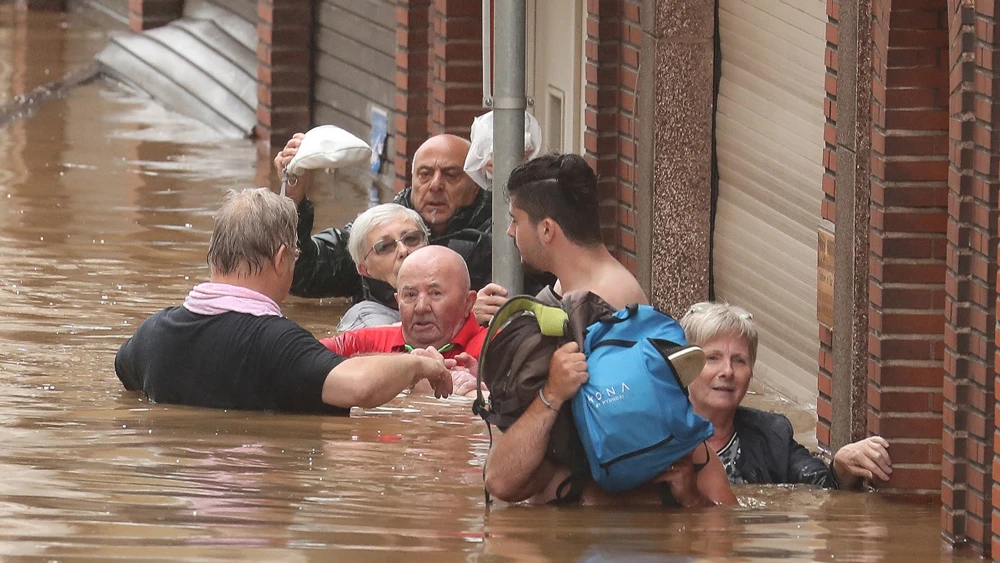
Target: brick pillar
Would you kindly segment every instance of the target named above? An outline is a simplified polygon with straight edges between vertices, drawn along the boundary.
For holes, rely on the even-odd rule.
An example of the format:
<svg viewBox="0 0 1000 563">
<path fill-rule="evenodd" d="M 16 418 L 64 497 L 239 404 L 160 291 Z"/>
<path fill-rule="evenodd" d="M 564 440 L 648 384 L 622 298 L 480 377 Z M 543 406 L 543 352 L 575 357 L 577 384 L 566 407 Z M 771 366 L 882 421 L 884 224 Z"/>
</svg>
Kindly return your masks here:
<svg viewBox="0 0 1000 563">
<path fill-rule="evenodd" d="M 601 205 L 600 215 L 605 244 L 630 271 L 636 272 L 636 235 L 634 206 L 636 151 L 638 142 L 636 100 L 641 33 L 639 18 L 640 0 L 599 0 L 587 3 L 585 83 L 584 98 L 585 106 L 584 157 L 598 173 Z"/>
<path fill-rule="evenodd" d="M 835 189 L 837 165 L 837 154 L 836 133 L 838 118 L 837 92 L 839 81 L 839 22 L 840 0 L 827 0 L 827 45 L 824 57 L 826 69 L 824 112 L 826 120 L 824 131 L 825 146 L 823 155 L 824 175 L 822 182 L 824 198 L 821 204 L 821 227 L 819 231 L 819 252 L 821 256 L 829 250 L 825 247 L 832 244 L 836 206 Z M 832 447 L 833 343 L 833 315 L 824 315 L 821 310 L 818 315 L 819 327 L 817 422 L 817 441 L 820 447 L 829 451 Z M 821 290 L 818 297 L 824 297 Z"/>
<path fill-rule="evenodd" d="M 869 0 L 827 0 L 826 98 L 824 102 L 825 128 L 823 198 L 819 234 L 820 274 L 818 278 L 819 359 L 817 411 L 817 440 L 822 448 L 831 451 L 867 435 L 868 391 L 869 230 L 871 209 L 872 75 L 871 59 L 872 39 L 871 35 L 872 11 Z"/>
<path fill-rule="evenodd" d="M 638 91 L 638 111 L 642 124 L 639 130 L 638 181 L 634 196 L 640 216 L 636 217 L 638 265 L 638 279 L 650 287 L 649 296 L 654 303 L 674 315 L 682 314 L 690 304 L 708 297 L 711 217 L 715 7 L 713 2 L 693 2 L 689 0 L 642 0 L 640 67 Z"/>
<path fill-rule="evenodd" d="M 397 33 L 396 64 L 396 99 L 394 123 L 395 169 L 395 190 L 399 192 L 410 185 L 411 175 L 410 161 L 417 148 L 428 136 L 428 110 L 430 101 L 429 46 L 429 9 L 431 0 L 398 0 L 396 10 Z"/>
<path fill-rule="evenodd" d="M 263 152 L 271 152 L 282 148 L 293 133 L 307 130 L 311 123 L 312 51 L 312 38 L 314 14 L 311 2 L 299 2 L 292 0 L 258 0 L 258 46 L 257 50 L 258 66 L 258 104 L 257 111 L 258 123 L 255 129 L 255 135 Z"/>
<path fill-rule="evenodd" d="M 430 35 L 430 77 L 432 94 L 429 105 L 430 113 L 429 134 L 451 133 L 468 138 L 474 118 L 488 110 L 483 109 L 482 68 L 482 3 L 474 0 L 433 0 L 429 9 Z"/>
<path fill-rule="evenodd" d="M 946 538 L 956 544 L 967 543 L 988 556 L 994 540 L 992 526 L 995 423 L 995 340 L 997 329 L 997 251 L 998 189 L 1000 185 L 1000 136 L 994 126 L 1000 118 L 1000 74 L 994 73 L 993 62 L 999 52 L 994 30 L 1000 1 L 948 0 L 948 16 L 950 23 L 950 147 L 949 202 L 945 323 L 944 434 L 943 517 Z"/>
<path fill-rule="evenodd" d="M 937 496 L 941 487 L 940 449 L 942 426 L 941 413 L 944 351 L 943 324 L 948 178 L 947 129 L 948 125 L 947 66 L 948 33 L 943 2 L 874 2 L 872 9 L 872 106 L 870 271 L 868 429 L 890 440 L 894 469 L 887 490 Z"/>
<path fill-rule="evenodd" d="M 181 17 L 184 4 L 183 0 L 129 0 L 129 25 L 131 30 L 137 33 L 149 29 L 165 25 Z"/>
<path fill-rule="evenodd" d="M 949 0 L 948 9 L 952 40 L 949 59 L 951 72 L 949 209 L 946 296 L 944 412 L 944 470 L 942 486 L 944 533 L 952 543 L 967 543 L 989 556 L 992 542 L 993 445 L 995 430 L 995 368 L 997 237 L 1000 138 L 992 125 L 1000 116 L 996 91 L 1000 86 L 1000 78 L 992 71 L 998 43 L 994 36 L 996 0 L 984 2 Z"/>
<path fill-rule="evenodd" d="M 618 133 L 620 141 L 618 157 L 616 163 L 617 189 L 613 207 L 614 217 L 608 219 L 608 225 L 616 227 L 617 235 L 616 258 L 635 275 L 638 269 L 637 256 L 638 246 L 635 219 L 635 205 L 636 173 L 638 166 L 639 118 L 636 101 L 638 92 L 639 56 L 642 44 L 642 33 L 640 16 L 641 0 L 624 0 L 622 7 L 622 30 L 619 73 Z"/>
</svg>

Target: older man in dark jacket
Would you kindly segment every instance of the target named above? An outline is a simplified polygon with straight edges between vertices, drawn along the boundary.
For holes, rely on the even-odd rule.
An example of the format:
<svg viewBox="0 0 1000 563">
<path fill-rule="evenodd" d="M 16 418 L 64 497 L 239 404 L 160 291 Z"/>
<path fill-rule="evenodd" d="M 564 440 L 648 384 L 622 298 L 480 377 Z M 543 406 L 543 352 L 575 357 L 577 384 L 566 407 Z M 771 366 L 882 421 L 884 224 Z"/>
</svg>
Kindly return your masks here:
<svg viewBox="0 0 1000 563">
<path fill-rule="evenodd" d="M 491 278 L 492 193 L 481 189 L 464 173 L 463 166 L 470 146 L 468 141 L 453 135 L 444 134 L 431 137 L 418 148 L 413 159 L 413 185 L 396 195 L 394 202 L 417 211 L 425 221 L 431 233 L 429 244 L 446 246 L 459 253 L 468 264 L 473 290 L 480 290 L 480 304 L 488 297 L 505 295 L 503 288 L 489 283 Z M 289 186 L 286 193 L 298 204 L 300 257 L 295 269 L 291 294 L 308 297 L 353 296 L 356 300 L 371 299 L 395 308 L 394 289 L 385 282 L 361 277 L 347 250 L 350 224 L 341 229 L 330 228 L 310 237 L 313 225 L 314 212 L 312 203 L 304 196 L 309 177 L 304 177 L 294 186 Z M 298 149 L 302 135 L 297 133 L 275 159 L 275 166 L 280 174 Z M 525 291 L 536 292 L 549 281 L 546 277 L 529 275 L 525 281 Z"/>
</svg>

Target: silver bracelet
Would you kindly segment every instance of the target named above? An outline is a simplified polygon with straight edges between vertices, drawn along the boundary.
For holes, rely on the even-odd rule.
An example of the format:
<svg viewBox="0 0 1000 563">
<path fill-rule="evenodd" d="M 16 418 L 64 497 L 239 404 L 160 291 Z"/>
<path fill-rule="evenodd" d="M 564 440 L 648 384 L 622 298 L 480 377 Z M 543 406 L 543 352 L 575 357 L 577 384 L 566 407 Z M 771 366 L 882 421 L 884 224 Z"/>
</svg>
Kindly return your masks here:
<svg viewBox="0 0 1000 563">
<path fill-rule="evenodd" d="M 546 407 L 551 410 L 558 413 L 560 410 L 552 406 L 550 402 L 546 399 L 543 393 L 543 387 L 540 387 L 538 393 L 539 398 Z"/>
</svg>

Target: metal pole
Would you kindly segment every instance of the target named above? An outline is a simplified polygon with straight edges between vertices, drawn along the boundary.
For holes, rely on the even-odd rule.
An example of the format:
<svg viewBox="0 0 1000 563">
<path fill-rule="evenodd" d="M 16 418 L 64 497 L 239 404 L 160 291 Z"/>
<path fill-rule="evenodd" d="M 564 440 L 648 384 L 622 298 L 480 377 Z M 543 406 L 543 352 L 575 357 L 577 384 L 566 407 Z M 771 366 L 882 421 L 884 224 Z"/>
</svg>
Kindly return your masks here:
<svg viewBox="0 0 1000 563">
<path fill-rule="evenodd" d="M 494 64 L 495 72 L 493 108 L 494 130 L 494 178 L 492 258 L 493 280 L 508 289 L 511 295 L 523 293 L 523 278 L 519 255 L 512 239 L 505 234 L 510 222 L 505 189 L 510 173 L 524 159 L 524 114 L 526 107 L 525 78 L 525 0 L 496 0 Z"/>
</svg>

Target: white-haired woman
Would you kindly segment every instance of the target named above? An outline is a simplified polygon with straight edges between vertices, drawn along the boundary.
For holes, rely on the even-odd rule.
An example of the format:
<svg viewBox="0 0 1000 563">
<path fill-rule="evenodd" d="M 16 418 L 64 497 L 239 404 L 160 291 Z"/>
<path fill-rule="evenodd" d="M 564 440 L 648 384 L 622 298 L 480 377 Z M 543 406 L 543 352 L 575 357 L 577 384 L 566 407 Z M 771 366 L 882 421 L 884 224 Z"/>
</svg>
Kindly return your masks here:
<svg viewBox="0 0 1000 563">
<path fill-rule="evenodd" d="M 351 235 L 347 243 L 347 249 L 362 280 L 363 297 L 345 313 L 337 328 L 339 332 L 361 328 L 391 324 L 401 321 L 395 298 L 396 277 L 403 260 L 412 252 L 428 244 L 429 232 L 420 215 L 412 209 L 393 203 L 383 203 L 360 213 L 351 225 Z"/>
<path fill-rule="evenodd" d="M 865 479 L 887 481 L 892 471 L 887 440 L 877 435 L 845 446 L 836 452 L 830 465 L 815 457 L 803 446 L 795 441 L 791 424 L 785 416 L 740 406 L 751 380 L 757 352 L 758 334 L 751 314 L 742 308 L 724 303 L 703 302 L 692 306 L 680 321 L 689 342 L 703 348 L 707 363 L 697 379 L 689 385 L 690 398 L 696 412 L 713 423 L 716 432 L 708 442 L 717 452 L 732 483 L 799 483 L 846 489 L 859 487 Z"/>
</svg>

